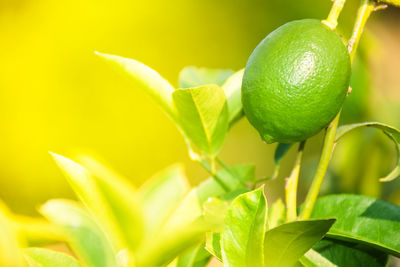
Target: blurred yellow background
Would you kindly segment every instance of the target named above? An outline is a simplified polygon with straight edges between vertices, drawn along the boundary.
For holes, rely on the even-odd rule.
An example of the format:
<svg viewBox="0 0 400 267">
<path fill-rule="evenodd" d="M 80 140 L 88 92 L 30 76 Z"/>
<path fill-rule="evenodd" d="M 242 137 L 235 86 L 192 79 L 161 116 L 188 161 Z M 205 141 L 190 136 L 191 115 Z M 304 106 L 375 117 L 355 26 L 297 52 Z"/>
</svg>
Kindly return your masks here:
<svg viewBox="0 0 400 267">
<path fill-rule="evenodd" d="M 207 176 L 206 172 L 189 160 L 183 140 L 173 124 L 150 98 L 94 55 L 94 50 L 136 59 L 156 70 L 173 84 L 177 84 L 178 73 L 184 66 L 191 65 L 213 68 L 229 68 L 235 70 L 243 68 L 252 50 L 272 30 L 290 20 L 311 17 L 320 19 L 325 18 L 331 5 L 329 0 L 167 0 L 112 0 L 61 1 L 49 0 L 0 0 L 0 196 L 14 211 L 33 214 L 37 205 L 50 198 L 59 197 L 74 197 L 69 187 L 46 151 L 52 151 L 69 156 L 77 150 L 84 150 L 96 154 L 125 176 L 138 184 L 157 171 L 177 161 L 185 162 L 191 180 L 196 184 Z M 376 16 L 370 23 L 370 34 L 377 37 L 375 56 L 371 60 L 373 92 L 371 117 L 400 127 L 400 83 L 399 79 L 400 31 L 400 13 L 392 8 Z M 244 118 L 231 131 L 221 156 L 229 163 L 256 163 L 258 176 L 271 174 L 274 145 L 266 146 Z M 358 1 L 350 1 L 341 20 L 343 33 L 348 36 L 354 17 L 354 9 Z M 308 147 L 310 162 L 315 163 L 315 153 L 320 150 L 320 136 L 316 136 Z M 268 189 L 273 196 L 282 193 L 283 178 L 273 183 Z M 380 103 L 390 98 L 390 108 L 384 109 Z M 290 157 L 283 166 L 291 166 Z"/>
</svg>

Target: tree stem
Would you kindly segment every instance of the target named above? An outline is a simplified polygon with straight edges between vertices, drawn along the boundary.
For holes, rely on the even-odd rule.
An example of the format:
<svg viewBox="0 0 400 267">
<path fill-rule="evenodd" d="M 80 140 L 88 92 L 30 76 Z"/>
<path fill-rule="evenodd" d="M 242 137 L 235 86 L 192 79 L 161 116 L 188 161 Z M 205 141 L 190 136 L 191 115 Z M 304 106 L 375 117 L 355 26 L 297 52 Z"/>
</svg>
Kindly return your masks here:
<svg viewBox="0 0 400 267">
<path fill-rule="evenodd" d="M 239 175 L 229 166 L 221 159 L 218 157 L 216 157 L 216 159 L 217 163 L 227 171 L 230 175 L 236 179 L 244 186 L 246 186 L 246 183 L 240 175 Z"/>
<path fill-rule="evenodd" d="M 211 160 L 211 166 L 203 159 L 198 159 L 195 161 L 198 161 L 212 177 L 221 187 L 227 193 L 231 191 L 231 190 L 227 184 L 220 178 L 216 172 L 215 165 L 215 160 Z"/>
<path fill-rule="evenodd" d="M 336 30 L 336 27 L 338 23 L 337 21 L 340 14 L 346 1 L 347 0 L 335 0 L 333 4 L 327 19 L 322 21 L 323 23 L 333 30 Z"/>
<path fill-rule="evenodd" d="M 371 0 L 362 0 L 362 1 L 357 13 L 357 17 L 353 30 L 352 35 L 348 43 L 348 49 L 350 56 L 352 64 L 353 63 L 358 45 L 366 23 L 369 17 L 374 10 L 375 10 L 376 6 L 375 2 Z"/>
<path fill-rule="evenodd" d="M 294 167 L 289 177 L 286 181 L 285 193 L 287 212 L 287 221 L 293 221 L 297 219 L 297 188 L 300 170 L 305 142 L 307 141 L 302 141 L 299 145 L 299 146 Z"/>
<path fill-rule="evenodd" d="M 320 160 L 317 169 L 305 201 L 300 217 L 302 219 L 307 219 L 310 217 L 318 195 L 334 149 L 335 141 L 335 136 L 341 112 L 340 110 L 339 112 L 327 128 Z M 353 63 L 357 47 L 367 20 L 375 8 L 375 2 L 372 0 L 362 0 L 358 10 L 355 24 L 353 30 L 352 36 L 348 43 L 348 50 L 350 55 L 351 63 Z M 328 20 L 331 15 L 330 13 Z M 336 0 L 334 4 L 335 6 Z"/>
<path fill-rule="evenodd" d="M 310 216 L 316 200 L 326 172 L 328 167 L 331 156 L 333 151 L 335 140 L 335 135 L 339 120 L 341 111 L 339 112 L 332 122 L 331 122 L 326 131 L 323 148 L 321 156 L 317 170 L 305 200 L 303 209 L 300 215 L 300 219 L 308 219 Z"/>
</svg>

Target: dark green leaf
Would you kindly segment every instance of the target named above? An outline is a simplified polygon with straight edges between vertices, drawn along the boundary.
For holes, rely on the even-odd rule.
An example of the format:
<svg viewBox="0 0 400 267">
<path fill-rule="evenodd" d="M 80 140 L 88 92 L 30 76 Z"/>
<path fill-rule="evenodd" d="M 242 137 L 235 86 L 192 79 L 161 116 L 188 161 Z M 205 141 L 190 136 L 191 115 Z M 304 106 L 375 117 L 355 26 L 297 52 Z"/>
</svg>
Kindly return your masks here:
<svg viewBox="0 0 400 267">
<path fill-rule="evenodd" d="M 264 252 L 265 266 L 272 267 L 288 266 L 289 267 L 295 265 L 298 260 L 319 241 L 323 238 L 326 233 L 335 221 L 334 219 L 326 219 L 322 220 L 318 220 L 296 221 L 283 224 L 266 232 L 265 237 Z"/>
<path fill-rule="evenodd" d="M 232 75 L 235 71 L 227 69 L 226 70 L 222 69 L 215 69 L 201 68 L 193 66 L 189 66 L 182 69 L 179 75 L 178 83 L 180 88 L 189 88 L 201 86 L 206 85 L 215 84 L 220 86 L 226 81 L 228 77 Z"/>
<path fill-rule="evenodd" d="M 234 199 L 227 213 L 225 220 L 225 225 L 221 235 L 222 259 L 223 257 L 224 266 L 263 266 L 263 254 L 264 234 L 266 230 L 267 214 L 267 206 L 265 197 L 263 191 L 263 187 L 255 190 L 241 195 Z"/>
<path fill-rule="evenodd" d="M 51 200 L 41 206 L 40 211 L 49 221 L 62 228 L 68 239 L 68 243 L 79 258 L 89 267 L 116 267 L 117 265 L 113 249 L 107 237 L 98 224 L 80 207 L 74 202 L 67 200 Z"/>
<path fill-rule="evenodd" d="M 72 257 L 64 253 L 54 251 L 46 249 L 38 248 L 29 248 L 24 250 L 25 256 L 30 267 L 57 267 L 55 266 L 64 267 L 81 267 L 81 265 Z"/>
<path fill-rule="evenodd" d="M 315 218 L 337 217 L 337 221 L 332 227 L 327 234 L 330 238 L 364 244 L 395 256 L 400 257 L 400 207 L 390 203 L 365 196 L 355 195 L 331 195 L 318 199 L 311 216 Z"/>
<path fill-rule="evenodd" d="M 329 240 L 322 240 L 314 246 L 314 248 L 306 253 L 299 261 L 306 267 L 329 267 L 333 266 L 342 267 L 385 267 L 388 259 L 387 254 L 374 250 L 366 250 L 357 246 L 357 245 L 345 242 L 336 242 Z"/>
<path fill-rule="evenodd" d="M 216 85 L 208 85 L 200 87 L 176 90 L 173 94 L 173 99 L 176 106 L 181 127 L 185 135 L 197 148 L 201 153 L 211 157 L 217 155 L 222 146 L 226 136 L 228 128 L 228 112 L 225 95 L 222 89 Z"/>
<path fill-rule="evenodd" d="M 388 182 L 393 180 L 400 176 L 400 131 L 396 128 L 382 123 L 374 122 L 365 122 L 361 123 L 346 125 L 339 127 L 336 134 L 336 142 L 344 135 L 352 130 L 357 129 L 363 127 L 371 127 L 379 129 L 383 131 L 395 144 L 397 151 L 398 160 L 397 158 L 397 164 L 393 171 L 385 177 L 381 178 L 380 181 L 384 182 Z"/>
</svg>

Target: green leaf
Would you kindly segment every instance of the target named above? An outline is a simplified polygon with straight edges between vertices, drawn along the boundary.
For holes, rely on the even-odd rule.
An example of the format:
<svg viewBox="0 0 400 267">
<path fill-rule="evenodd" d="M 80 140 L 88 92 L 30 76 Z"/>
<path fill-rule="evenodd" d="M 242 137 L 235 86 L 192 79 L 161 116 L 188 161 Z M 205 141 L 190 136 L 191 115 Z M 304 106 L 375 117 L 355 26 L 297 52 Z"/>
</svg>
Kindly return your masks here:
<svg viewBox="0 0 400 267">
<path fill-rule="evenodd" d="M 173 94 L 173 99 L 176 106 L 181 127 L 185 135 L 197 148 L 200 152 L 208 156 L 213 157 L 219 153 L 226 136 L 228 128 L 228 112 L 225 95 L 222 89 L 216 85 L 208 85 L 194 88 L 182 89 L 176 90 Z"/>
<path fill-rule="evenodd" d="M 264 234 L 266 230 L 267 212 L 267 206 L 265 197 L 263 191 L 263 187 L 255 190 L 241 195 L 234 199 L 227 213 L 225 220 L 225 225 L 221 235 L 222 259 L 223 257 L 224 266 L 263 266 L 263 252 Z"/>
<path fill-rule="evenodd" d="M 65 157 L 50 152 L 59 168 L 61 169 L 75 193 L 76 193 L 80 201 L 88 208 L 90 212 L 102 226 L 112 239 L 113 244 L 117 250 L 123 249 L 126 245 L 125 239 L 119 227 L 115 217 L 103 193 L 99 188 L 97 184 L 96 179 L 88 170 L 79 164 Z"/>
<path fill-rule="evenodd" d="M 357 246 L 357 245 L 345 242 L 335 242 L 331 240 L 322 240 L 315 245 L 313 249 L 308 251 L 300 260 L 303 266 L 308 267 L 363 267 L 367 266 L 372 267 L 383 267 L 387 265 L 388 258 L 387 254 L 374 250 L 366 250 Z"/>
<path fill-rule="evenodd" d="M 203 205 L 203 215 L 204 215 L 207 222 L 213 225 L 218 226 L 222 226 L 218 230 L 215 226 L 215 231 L 221 231 L 224 223 L 225 215 L 228 209 L 229 205 L 227 202 L 215 197 L 211 198 L 209 198 Z"/>
<path fill-rule="evenodd" d="M 205 85 L 214 84 L 221 86 L 225 82 L 229 76 L 231 76 L 234 72 L 233 70 L 225 69 L 216 69 L 200 68 L 193 66 L 189 66 L 182 69 L 179 75 L 178 83 L 180 88 L 189 88 L 201 86 Z"/>
<path fill-rule="evenodd" d="M 139 87 L 151 96 L 163 109 L 171 118 L 175 118 L 175 110 L 172 99 L 172 95 L 174 88 L 170 83 L 163 78 L 155 71 L 149 67 L 135 60 L 107 54 L 96 52 L 97 55 L 109 62 L 124 73 Z"/>
<path fill-rule="evenodd" d="M 268 210 L 268 226 L 269 228 L 273 228 L 285 222 L 286 216 L 286 209 L 285 205 L 282 200 L 283 199 L 278 199 L 272 204 Z"/>
<path fill-rule="evenodd" d="M 378 2 L 383 3 L 384 3 L 395 6 L 400 7 L 400 0 L 381 0 Z"/>
<path fill-rule="evenodd" d="M 310 267 L 338 267 L 338 266 L 334 264 L 326 258 L 316 251 L 312 249 L 310 249 L 304 256 L 299 259 L 299 266 Z"/>
<path fill-rule="evenodd" d="M 312 217 L 317 218 L 336 217 L 337 221 L 328 232 L 327 236 L 334 239 L 343 240 L 350 242 L 361 243 L 400 258 L 400 207 L 384 201 L 364 196 L 343 194 L 341 195 L 331 195 L 318 199 L 313 210 Z"/>
<path fill-rule="evenodd" d="M 188 192 L 189 190 L 189 184 L 184 172 L 183 166 L 179 164 L 171 166 L 164 170 L 156 174 L 152 177 L 143 185 L 138 190 L 138 195 L 142 201 L 145 230 L 144 234 L 148 239 L 152 239 L 154 234 L 159 231 L 161 226 L 165 223 L 167 219 L 176 208 Z"/>
<path fill-rule="evenodd" d="M 79 162 L 89 170 L 96 182 L 98 187 L 110 208 L 118 227 L 123 234 L 125 241 L 131 250 L 135 250 L 141 241 L 143 232 L 143 222 L 142 211 L 138 199 L 136 195 L 136 191 L 130 183 L 124 178 L 120 176 L 93 158 L 86 155 L 80 155 L 78 158 Z"/>
<path fill-rule="evenodd" d="M 50 249 L 36 248 L 28 248 L 24 249 L 25 257 L 30 267 L 53 267 L 57 266 L 64 267 L 81 267 L 81 265 L 72 257 L 64 253 L 48 250 Z"/>
<path fill-rule="evenodd" d="M 230 76 L 222 86 L 222 88 L 225 93 L 228 107 L 229 119 L 230 126 L 243 116 L 243 110 L 241 98 L 241 90 L 242 80 L 244 72 L 244 69 L 242 69 Z"/>
<path fill-rule="evenodd" d="M 185 198 L 169 217 L 167 221 L 159 232 L 155 238 L 157 242 L 153 240 L 145 245 L 142 250 L 137 253 L 137 266 L 162 266 L 170 262 L 181 253 L 188 248 L 205 241 L 205 232 L 214 231 L 220 228 L 221 226 L 215 218 L 208 218 L 209 214 L 205 213 L 200 204 L 196 193 L 196 189 L 192 189 L 190 193 Z"/>
<path fill-rule="evenodd" d="M 24 238 L 27 242 L 29 246 L 36 246 L 63 241 L 66 239 L 63 233 L 60 228 L 56 226 L 41 218 L 36 218 L 18 215 L 18 216 L 14 215 L 12 218 L 12 223 L 18 234 Z"/>
<path fill-rule="evenodd" d="M 326 233 L 335 221 L 335 219 L 326 219 L 322 220 L 318 220 L 296 221 L 283 224 L 266 232 L 265 236 L 264 247 L 265 266 L 272 267 L 288 266 L 289 267 L 295 265 L 298 260 L 319 241 L 323 238 Z"/>
<path fill-rule="evenodd" d="M 15 267 L 20 267 L 24 266 L 24 260 L 23 255 L 20 249 L 20 243 L 19 245 L 17 234 L 11 223 L 10 219 L 11 215 L 5 205 L 0 201 L 0 266 Z"/>
<path fill-rule="evenodd" d="M 278 177 L 280 169 L 280 165 L 283 158 L 289 150 L 292 145 L 293 144 L 279 143 L 278 144 L 275 151 L 274 158 L 274 166 L 275 164 L 274 172 L 271 179 L 275 179 Z"/>
<path fill-rule="evenodd" d="M 210 254 L 204 249 L 205 243 L 201 243 L 201 244 L 195 246 L 191 248 L 186 251 L 181 255 L 179 257 L 176 263 L 175 267 L 206 267 L 211 258 L 211 254 Z"/>
<path fill-rule="evenodd" d="M 68 238 L 68 243 L 79 258 L 89 267 L 116 267 L 117 265 L 116 260 L 112 246 L 105 234 L 97 223 L 80 207 L 74 202 L 66 200 L 50 200 L 40 207 L 40 211 L 49 221 L 62 228 Z"/>
<path fill-rule="evenodd" d="M 344 135 L 352 130 L 357 129 L 363 127 L 371 127 L 379 129 L 383 131 L 394 143 L 396 147 L 397 155 L 397 164 L 393 171 L 384 177 L 379 179 L 382 182 L 388 182 L 393 180 L 400 176 L 400 131 L 396 128 L 386 124 L 375 122 L 366 122 L 362 123 L 352 124 L 342 126 L 338 128 L 336 135 L 336 142 Z"/>
<path fill-rule="evenodd" d="M 244 164 L 231 167 L 229 170 L 225 169 L 218 170 L 216 175 L 229 187 L 230 191 L 235 191 L 235 190 L 243 187 L 240 181 L 246 183 L 250 183 L 254 182 L 255 178 L 255 166 L 251 164 Z M 201 183 L 197 188 L 197 192 L 200 202 L 204 202 L 210 197 L 222 197 L 228 193 L 221 187 L 222 186 L 211 177 Z"/>
<path fill-rule="evenodd" d="M 222 261 L 221 244 L 221 234 L 219 233 L 215 233 L 209 232 L 207 233 L 206 234 L 206 250 L 219 260 Z"/>
</svg>

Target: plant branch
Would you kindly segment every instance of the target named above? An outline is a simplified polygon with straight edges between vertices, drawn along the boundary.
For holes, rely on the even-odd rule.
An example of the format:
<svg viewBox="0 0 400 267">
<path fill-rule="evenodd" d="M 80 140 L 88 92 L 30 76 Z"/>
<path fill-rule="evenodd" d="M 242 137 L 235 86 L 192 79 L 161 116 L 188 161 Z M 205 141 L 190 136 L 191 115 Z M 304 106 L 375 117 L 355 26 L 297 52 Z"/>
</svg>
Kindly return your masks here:
<svg viewBox="0 0 400 267">
<path fill-rule="evenodd" d="M 334 149 L 335 141 L 335 136 L 341 112 L 340 110 L 339 112 L 327 128 L 326 132 L 321 156 L 317 170 L 305 200 L 303 209 L 300 216 L 301 219 L 308 219 L 311 215 L 316 200 L 331 158 Z M 352 36 L 349 41 L 348 46 L 348 50 L 350 55 L 351 63 L 353 63 L 357 47 L 366 23 L 370 15 L 375 9 L 375 3 L 371 0 L 362 0 L 358 10 L 355 24 L 353 30 Z"/>
<path fill-rule="evenodd" d="M 246 184 L 245 182 L 240 175 L 239 175 L 229 166 L 223 160 L 218 157 L 216 157 L 216 159 L 217 163 L 227 171 L 230 175 L 236 179 L 244 186 L 246 186 Z"/>
<path fill-rule="evenodd" d="M 285 192 L 286 203 L 287 211 L 287 221 L 293 221 L 297 219 L 297 188 L 300 170 L 305 142 L 307 141 L 302 141 L 299 145 L 294 167 L 289 177 L 286 181 Z"/>
<path fill-rule="evenodd" d="M 215 168 L 215 160 L 211 160 L 211 167 L 204 159 L 200 159 L 200 158 L 195 161 L 198 161 L 213 178 L 223 189 L 226 193 L 230 192 L 230 190 L 229 186 L 225 184 L 225 183 L 217 174 Z"/>
<path fill-rule="evenodd" d="M 352 35 L 348 43 L 348 49 L 350 56 L 351 62 L 353 63 L 358 45 L 366 23 L 369 17 L 374 10 L 375 10 L 376 6 L 375 2 L 371 0 L 362 0 L 361 4 L 358 10 L 355 24 L 353 30 Z"/>
<path fill-rule="evenodd" d="M 321 156 L 317 170 L 305 200 L 303 209 L 300 215 L 300 219 L 308 219 L 310 216 L 316 200 L 326 172 L 328 167 L 329 163 L 334 147 L 335 139 L 335 135 L 339 120 L 341 111 L 337 115 L 327 128 L 325 136 L 324 143 Z"/>
<path fill-rule="evenodd" d="M 335 0 L 333 4 L 329 14 L 326 20 L 323 20 L 322 23 L 323 23 L 333 30 L 336 30 L 336 27 L 338 23 L 337 21 L 340 14 L 346 1 L 347 0 Z"/>
</svg>

